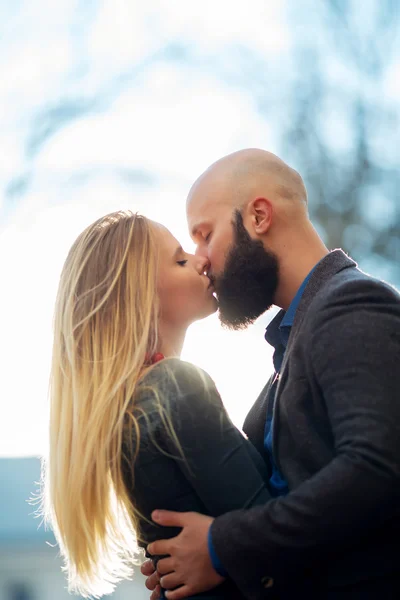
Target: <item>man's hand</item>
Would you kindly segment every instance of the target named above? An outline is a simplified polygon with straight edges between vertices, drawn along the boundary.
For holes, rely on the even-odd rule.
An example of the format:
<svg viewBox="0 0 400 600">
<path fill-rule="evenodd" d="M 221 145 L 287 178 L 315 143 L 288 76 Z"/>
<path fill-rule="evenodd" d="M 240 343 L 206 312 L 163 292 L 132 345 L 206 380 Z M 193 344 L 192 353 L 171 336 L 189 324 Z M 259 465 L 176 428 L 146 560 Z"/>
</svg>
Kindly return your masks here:
<svg viewBox="0 0 400 600">
<path fill-rule="evenodd" d="M 146 586 L 152 593 L 149 600 L 159 600 L 161 596 L 161 587 L 159 584 L 159 576 L 157 572 L 154 567 L 152 560 L 146 560 L 141 566 L 141 573 L 147 578 L 145 584 Z"/>
<path fill-rule="evenodd" d="M 169 557 L 159 560 L 157 566 L 157 571 L 160 576 L 160 585 L 168 591 L 166 595 L 169 600 L 179 600 L 211 589 L 223 582 L 224 578 L 217 574 L 212 565 L 208 550 L 208 534 L 213 518 L 192 512 L 184 513 L 157 510 L 152 513 L 152 520 L 161 526 L 169 526 L 182 528 L 181 533 L 174 538 L 165 540 L 156 541 L 150 544 L 146 550 L 153 555 L 169 555 Z"/>
</svg>

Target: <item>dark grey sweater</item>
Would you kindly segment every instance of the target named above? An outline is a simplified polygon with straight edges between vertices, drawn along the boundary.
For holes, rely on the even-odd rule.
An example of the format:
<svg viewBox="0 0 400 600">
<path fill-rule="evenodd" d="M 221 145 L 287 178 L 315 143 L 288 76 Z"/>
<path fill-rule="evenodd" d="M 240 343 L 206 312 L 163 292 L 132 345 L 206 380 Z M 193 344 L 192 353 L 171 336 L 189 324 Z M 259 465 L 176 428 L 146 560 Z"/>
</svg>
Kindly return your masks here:
<svg viewBox="0 0 400 600">
<path fill-rule="evenodd" d="M 213 381 L 205 372 L 186 362 L 176 359 L 169 359 L 156 364 L 142 381 L 135 399 L 133 411 L 137 418 L 140 432 L 139 451 L 134 460 L 137 437 L 134 430 L 125 438 L 123 469 L 127 488 L 135 506 L 140 513 L 140 544 L 144 547 L 153 540 L 169 538 L 178 534 L 180 529 L 156 526 L 151 520 L 151 512 L 157 508 L 179 511 L 194 511 L 216 517 L 229 511 L 265 503 L 271 498 L 267 488 L 268 471 L 265 463 L 253 445 L 238 431 L 229 418 Z M 201 598 L 232 600 L 244 599 L 242 595 L 230 580 L 215 589 L 203 594 Z"/>
</svg>

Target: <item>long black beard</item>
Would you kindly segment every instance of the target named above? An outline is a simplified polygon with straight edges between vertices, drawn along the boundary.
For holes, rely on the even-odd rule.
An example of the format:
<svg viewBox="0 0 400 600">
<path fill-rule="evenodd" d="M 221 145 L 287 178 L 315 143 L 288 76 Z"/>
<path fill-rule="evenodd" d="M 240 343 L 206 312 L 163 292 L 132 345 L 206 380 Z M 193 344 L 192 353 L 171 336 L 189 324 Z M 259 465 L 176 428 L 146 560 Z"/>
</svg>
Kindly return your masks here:
<svg viewBox="0 0 400 600">
<path fill-rule="evenodd" d="M 219 318 L 223 326 L 231 330 L 243 330 L 253 323 L 256 319 L 273 305 L 278 283 L 279 265 L 277 256 L 271 251 L 265 249 L 261 241 L 252 239 L 244 226 L 242 216 L 239 211 L 235 211 L 233 224 L 234 230 L 234 241 L 227 257 L 223 273 L 219 276 L 213 278 L 219 304 Z"/>
</svg>

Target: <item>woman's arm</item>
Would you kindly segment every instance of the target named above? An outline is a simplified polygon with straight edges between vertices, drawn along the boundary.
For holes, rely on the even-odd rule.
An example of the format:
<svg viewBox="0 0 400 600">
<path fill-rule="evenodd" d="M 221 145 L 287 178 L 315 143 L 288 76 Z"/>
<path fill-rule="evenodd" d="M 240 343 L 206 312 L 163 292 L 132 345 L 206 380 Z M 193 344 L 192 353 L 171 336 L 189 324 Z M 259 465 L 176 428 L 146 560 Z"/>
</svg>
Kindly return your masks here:
<svg viewBox="0 0 400 600">
<path fill-rule="evenodd" d="M 184 455 L 184 461 L 180 458 L 176 443 L 164 426 L 159 436 L 164 450 L 170 454 L 178 457 L 177 464 L 211 516 L 218 516 L 232 510 L 266 503 L 270 498 L 266 483 L 268 478 L 267 468 L 263 460 L 251 443 L 236 428 L 228 416 L 215 385 L 209 375 L 195 366 L 177 359 L 169 359 L 160 364 L 153 370 L 161 400 L 171 418 L 171 423 Z"/>
</svg>

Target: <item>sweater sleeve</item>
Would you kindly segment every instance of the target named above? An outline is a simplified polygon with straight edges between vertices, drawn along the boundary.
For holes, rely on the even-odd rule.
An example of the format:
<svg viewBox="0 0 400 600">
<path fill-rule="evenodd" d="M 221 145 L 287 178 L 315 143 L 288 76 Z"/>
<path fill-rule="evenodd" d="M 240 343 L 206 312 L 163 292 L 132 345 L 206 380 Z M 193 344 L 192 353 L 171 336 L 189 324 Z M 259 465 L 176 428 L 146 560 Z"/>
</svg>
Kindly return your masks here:
<svg viewBox="0 0 400 600">
<path fill-rule="evenodd" d="M 327 558 L 332 550 L 349 548 L 356 537 L 368 536 L 368 531 L 381 525 L 398 513 L 400 494 L 400 367 L 400 300 L 395 291 L 374 281 L 348 283 L 328 300 L 313 317 L 308 350 L 314 375 L 322 392 L 334 439 L 335 457 L 330 463 L 287 495 L 273 500 L 264 505 L 223 515 L 212 522 L 211 535 L 215 549 L 226 570 L 239 587 L 252 597 L 261 597 L 264 581 L 274 580 L 279 583 L 302 574 L 307 567 Z"/>
<path fill-rule="evenodd" d="M 175 359 L 168 359 L 161 370 L 164 383 L 160 390 L 160 395 L 163 399 L 163 403 L 169 402 L 168 412 L 171 417 L 173 436 L 168 431 L 162 435 L 162 444 L 165 451 L 177 457 L 177 464 L 211 516 L 217 516 L 229 511 L 265 503 L 271 498 L 267 488 L 268 473 L 265 463 L 254 447 L 232 423 L 222 403 L 220 396 L 214 383 L 207 373 L 188 363 Z"/>
</svg>

